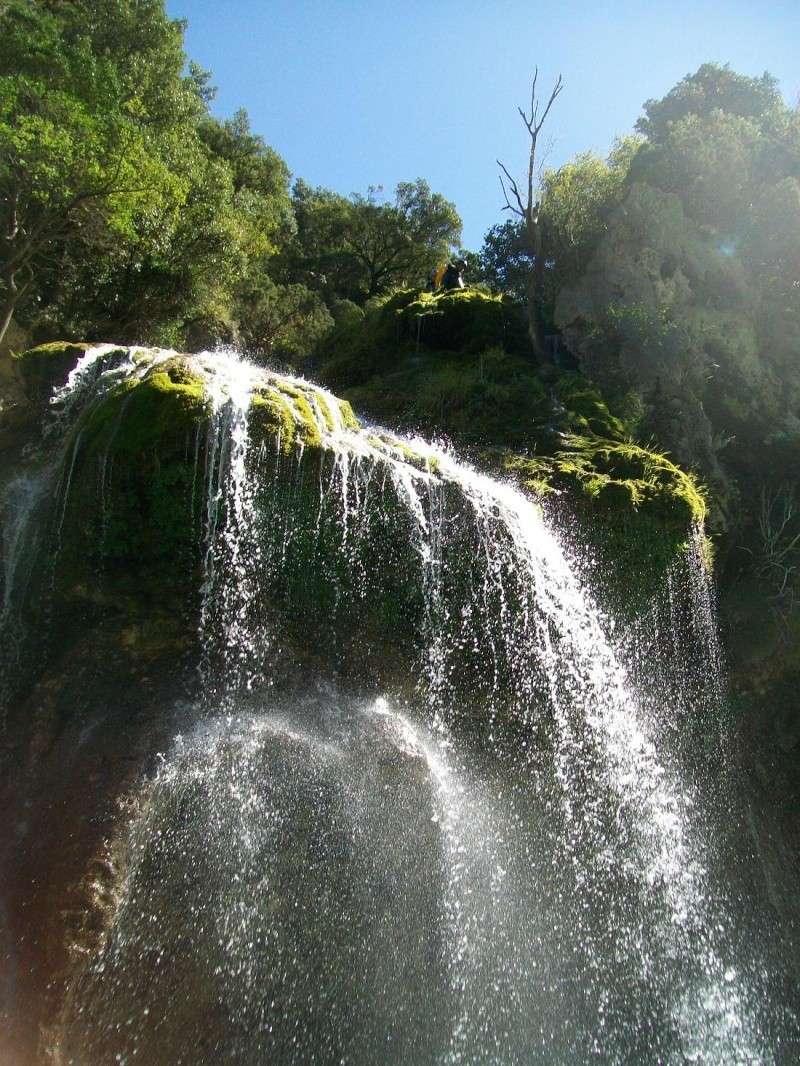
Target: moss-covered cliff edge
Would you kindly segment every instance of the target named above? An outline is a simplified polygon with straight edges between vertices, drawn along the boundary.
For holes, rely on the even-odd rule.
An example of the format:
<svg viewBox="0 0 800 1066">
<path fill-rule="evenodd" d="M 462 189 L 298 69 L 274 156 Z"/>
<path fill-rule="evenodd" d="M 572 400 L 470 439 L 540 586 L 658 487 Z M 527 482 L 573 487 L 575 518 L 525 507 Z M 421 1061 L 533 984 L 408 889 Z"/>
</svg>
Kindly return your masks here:
<svg viewBox="0 0 800 1066">
<path fill-rule="evenodd" d="M 341 329 L 320 374 L 332 386 L 349 379 L 343 402 L 278 376 L 255 386 L 249 411 L 249 433 L 257 445 L 275 449 L 293 469 L 286 476 L 317 485 L 320 464 L 330 463 L 321 433 L 359 427 L 348 400 L 361 412 L 401 429 L 447 434 L 478 465 L 500 477 L 510 477 L 538 499 L 573 510 L 581 525 L 579 537 L 600 557 L 599 581 L 618 609 L 633 615 L 657 589 L 665 571 L 685 547 L 691 529 L 705 521 L 705 499 L 695 479 L 658 452 L 634 443 L 601 396 L 574 372 L 534 368 L 524 351 L 524 325 L 512 302 L 478 293 L 400 294 L 369 312 L 367 319 Z M 202 473 L 211 408 L 209 384 L 185 356 L 172 355 L 123 380 L 86 408 L 68 443 L 71 485 L 62 520 L 62 568 L 95 566 L 139 585 L 156 567 L 160 584 L 181 586 L 198 565 Z M 13 359 L 14 401 L 0 427 L 12 455 L 14 432 L 28 443 L 46 411 L 50 389 L 62 383 L 87 345 L 49 344 Z M 415 464 L 413 449 L 403 444 L 402 457 Z"/>
<path fill-rule="evenodd" d="M 607 398 L 570 366 L 536 366 L 530 355 L 524 313 L 515 299 L 470 289 L 435 294 L 413 290 L 400 292 L 341 317 L 314 371 L 365 415 L 402 430 L 444 436 L 479 465 L 500 476 L 510 477 L 555 510 L 569 511 L 581 524 L 576 538 L 598 559 L 593 571 L 615 610 L 630 619 L 656 593 L 667 568 L 683 552 L 691 527 L 705 528 L 707 505 L 702 484 L 649 443 L 635 440 L 637 410 L 628 397 Z"/>
<path fill-rule="evenodd" d="M 152 639 L 163 619 L 176 663 L 198 657 L 198 620 L 209 557 L 208 522 L 226 521 L 226 504 L 210 469 L 219 459 L 214 393 L 218 388 L 213 354 L 199 357 L 106 346 L 104 387 L 88 383 L 77 417 L 64 417 L 63 383 L 89 349 L 87 345 L 51 344 L 24 353 L 5 364 L 9 401 L 0 419 L 0 443 L 7 477 L 25 453 L 62 449 L 48 529 L 50 559 L 34 581 L 33 601 L 50 600 L 51 647 L 62 648 L 93 627 L 119 635 L 121 655 L 153 657 Z M 541 375 L 513 348 L 519 323 L 509 302 L 477 294 L 436 297 L 403 294 L 377 309 L 377 330 L 407 351 L 379 373 L 344 391 L 368 414 L 379 414 L 396 426 L 411 428 L 408 402 L 424 403 L 430 380 L 438 382 L 439 418 L 415 425 L 432 433 L 441 428 L 460 440 L 476 465 L 515 482 L 554 511 L 576 516 L 581 526 L 574 540 L 590 543 L 597 589 L 629 620 L 649 602 L 706 510 L 696 481 L 661 455 L 626 440 L 623 424 L 582 380 L 570 372 Z M 251 379 L 247 426 L 262 512 L 290 516 L 257 534 L 266 542 L 284 537 L 262 612 L 285 634 L 276 655 L 275 671 L 299 676 L 326 666 L 360 678 L 401 677 L 416 654 L 423 614 L 417 556 L 405 516 L 386 507 L 363 522 L 357 561 L 341 550 L 340 516 L 325 509 L 338 459 L 334 441 L 360 426 L 349 403 L 301 379 L 289 379 L 263 370 Z M 369 428 L 359 437 L 371 463 L 400 462 L 416 473 L 436 464 L 416 452 L 413 443 Z M 470 391 L 447 391 L 461 373 L 481 394 L 494 396 L 493 425 L 471 422 L 464 404 L 478 403 Z M 436 344 L 456 337 L 460 352 L 424 351 L 415 322 L 419 313 L 437 321 Z M 348 592 L 346 568 L 357 564 L 365 577 Z M 333 352 L 321 376 L 334 379 L 342 367 Z M 395 395 L 398 408 L 390 420 L 386 396 Z M 389 353 L 370 347 L 373 358 L 389 360 Z M 407 383 L 403 390 L 390 383 L 399 373 Z M 470 353 L 470 339 L 490 349 Z M 505 337 L 511 353 L 494 344 Z M 37 445 L 43 424 L 47 440 Z M 518 404 L 528 413 L 521 424 Z"/>
</svg>

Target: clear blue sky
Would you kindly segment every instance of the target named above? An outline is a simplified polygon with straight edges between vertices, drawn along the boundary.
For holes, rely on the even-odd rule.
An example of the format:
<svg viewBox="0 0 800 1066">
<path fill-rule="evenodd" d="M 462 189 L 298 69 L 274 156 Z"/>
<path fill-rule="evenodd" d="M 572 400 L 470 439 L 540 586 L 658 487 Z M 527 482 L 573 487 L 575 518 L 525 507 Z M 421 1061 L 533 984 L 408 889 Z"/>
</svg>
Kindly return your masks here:
<svg viewBox="0 0 800 1066">
<path fill-rule="evenodd" d="M 348 0 L 166 0 L 170 16 L 188 19 L 187 54 L 212 72 L 219 91 L 212 110 L 222 118 L 245 106 L 254 129 L 283 156 L 294 175 L 346 194 L 379 184 L 391 191 L 398 181 L 423 177 L 456 205 L 464 221 L 464 245 L 477 250 L 488 227 L 504 218 L 495 158 L 501 158 L 515 174 L 524 172 L 527 138 L 515 107 L 528 101 L 531 69 L 538 63 L 541 85 L 548 90 L 560 71 L 566 86 L 547 123 L 553 140 L 547 162 L 555 167 L 582 150 L 606 153 L 616 135 L 630 132 L 645 99 L 663 96 L 679 79 L 706 61 L 727 62 L 737 71 L 755 76 L 767 70 L 779 79 L 785 98 L 794 105 L 800 92 L 800 0 L 543 0 L 403 2 Z"/>
</svg>

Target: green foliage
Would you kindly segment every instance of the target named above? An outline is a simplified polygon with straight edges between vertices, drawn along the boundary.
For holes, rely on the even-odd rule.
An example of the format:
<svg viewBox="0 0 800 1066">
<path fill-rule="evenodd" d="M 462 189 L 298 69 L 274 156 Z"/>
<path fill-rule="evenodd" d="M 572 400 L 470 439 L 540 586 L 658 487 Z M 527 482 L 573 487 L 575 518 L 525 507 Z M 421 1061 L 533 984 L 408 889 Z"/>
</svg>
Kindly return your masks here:
<svg viewBox="0 0 800 1066">
<path fill-rule="evenodd" d="M 461 222 L 454 206 L 440 194 L 432 193 L 424 179 L 397 184 L 393 200 L 384 200 L 381 188 L 370 188 L 367 196 L 354 195 L 348 199 L 324 189 L 313 189 L 300 180 L 295 184 L 293 201 L 297 227 L 296 237 L 286 248 L 276 268 L 277 279 L 304 283 L 324 294 L 327 300 L 345 299 L 360 303 L 398 287 L 423 283 L 436 266 L 452 252 L 460 240 Z"/>
<path fill-rule="evenodd" d="M 618 141 L 606 161 L 592 153 L 585 153 L 558 169 L 545 171 L 540 184 L 542 257 L 544 269 L 539 271 L 541 281 L 537 298 L 541 305 L 541 319 L 549 333 L 555 333 L 554 308 L 562 288 L 576 281 L 607 229 L 609 217 L 621 200 L 628 171 L 641 145 L 639 138 L 629 137 Z M 524 304 L 529 298 L 529 288 L 535 261 L 525 239 L 522 222 L 509 220 L 491 228 L 486 234 L 479 258 L 480 268 L 469 277 L 487 281 L 493 292 L 510 294 Z"/>
<path fill-rule="evenodd" d="M 479 257 L 480 269 L 478 275 L 480 280 L 487 281 L 493 292 L 509 294 L 521 301 L 525 301 L 529 275 L 532 268 L 532 262 L 522 237 L 520 222 L 507 219 L 504 223 L 495 225 L 485 234 L 484 241 Z M 469 273 L 470 280 L 474 278 L 474 273 Z"/>
<path fill-rule="evenodd" d="M 633 157 L 619 202 L 582 274 L 560 293 L 555 316 L 583 370 L 609 393 L 635 392 L 643 407 L 642 431 L 654 433 L 683 466 L 698 468 L 714 488 L 715 521 L 750 538 L 763 481 L 771 484 L 772 470 L 795 464 L 800 440 L 795 412 L 800 401 L 800 294 L 796 248 L 800 239 L 799 126 L 782 103 L 773 78 L 749 79 L 709 64 L 679 84 L 662 102 L 649 102 L 639 127 L 649 138 Z M 747 544 L 754 558 L 758 545 Z"/>
<path fill-rule="evenodd" d="M 631 180 L 644 182 L 679 196 L 686 215 L 701 224 L 731 235 L 737 232 L 740 220 L 749 207 L 755 186 L 759 183 L 763 135 L 756 121 L 714 109 L 708 116 L 690 114 L 670 124 L 668 132 L 659 143 L 645 146 L 638 154 L 632 166 Z"/>
<path fill-rule="evenodd" d="M 673 125 L 688 116 L 697 116 L 703 120 L 717 111 L 755 121 L 763 127 L 780 120 L 784 107 L 776 79 L 766 72 L 759 78 L 750 78 L 731 71 L 729 66 L 709 63 L 702 65 L 697 72 L 682 79 L 662 100 L 649 100 L 644 104 L 645 117 L 637 121 L 636 128 L 652 143 L 659 143 L 667 137 Z"/>
<path fill-rule="evenodd" d="M 194 149 L 193 125 L 202 107 L 195 79 L 183 77 L 182 25 L 166 18 L 161 0 L 92 0 L 85 4 L 35 4 L 25 0 L 9 0 L 0 10 L 0 223 L 8 245 L 0 274 L 8 316 L 39 279 L 40 272 L 60 248 L 70 248 L 99 228 L 123 241 L 133 236 L 136 215 L 152 211 L 178 213 L 187 200 L 186 164 Z"/>
<path fill-rule="evenodd" d="M 231 119 L 219 122 L 205 115 L 199 125 L 200 137 L 210 151 L 212 158 L 226 162 L 229 170 L 233 188 L 232 210 L 236 217 L 245 250 L 250 258 L 271 254 L 277 250 L 279 240 L 285 239 L 294 229 L 289 192 L 289 170 L 284 161 L 261 137 L 252 133 L 247 112 L 241 108 Z"/>
<path fill-rule="evenodd" d="M 334 320 L 319 295 L 302 284 L 277 285 L 265 273 L 241 285 L 237 293 L 235 312 L 239 322 L 239 341 L 248 353 L 302 366 L 318 342 L 333 328 Z"/>
<path fill-rule="evenodd" d="M 555 171 L 545 171 L 542 191 L 545 208 L 545 256 L 551 264 L 554 294 L 580 276 L 586 261 L 606 232 L 609 215 L 621 200 L 629 169 L 642 144 L 637 138 L 629 137 L 618 141 L 606 160 L 590 152 L 582 154 Z"/>
<path fill-rule="evenodd" d="M 222 123 L 208 116 L 208 76 L 193 65 L 184 77 L 183 24 L 166 18 L 162 0 L 93 0 L 88 4 L 40 5 L 14 0 L 0 11 L 0 184 L 4 232 L 9 235 L 11 253 L 0 277 L 8 309 L 16 304 L 39 336 L 64 334 L 195 347 L 242 338 L 255 349 L 285 358 L 307 350 L 329 323 L 316 302 L 296 289 L 277 289 L 267 276 L 268 261 L 294 230 L 288 169 L 279 156 L 251 131 L 245 111 Z"/>
</svg>

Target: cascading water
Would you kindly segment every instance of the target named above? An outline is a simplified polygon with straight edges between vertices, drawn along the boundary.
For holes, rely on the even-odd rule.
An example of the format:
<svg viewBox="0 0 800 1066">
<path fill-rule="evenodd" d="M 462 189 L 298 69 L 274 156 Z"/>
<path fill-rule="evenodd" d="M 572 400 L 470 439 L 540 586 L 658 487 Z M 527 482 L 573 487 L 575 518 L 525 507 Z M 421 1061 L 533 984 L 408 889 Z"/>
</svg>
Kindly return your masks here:
<svg viewBox="0 0 800 1066">
<path fill-rule="evenodd" d="M 186 444 L 202 549 L 200 688 L 192 723 L 135 791 L 110 851 L 115 884 L 99 938 L 75 969 L 50 1049 L 57 1063 L 98 1063 L 368 1063 L 779 1062 L 798 1034 L 796 1018 L 769 1004 L 770 977 L 760 960 L 744 957 L 733 915 L 708 860 L 702 804 L 656 720 L 671 713 L 664 682 L 643 698 L 623 664 L 603 619 L 538 505 L 514 487 L 479 473 L 436 445 L 349 426 L 335 398 L 315 385 L 259 369 L 223 351 L 191 358 L 209 399 L 208 430 Z M 109 387 L 150 372 L 173 353 L 118 351 L 96 349 L 56 397 L 66 425 L 56 525 L 64 523 L 72 474 L 81 447 L 79 414 Z M 282 694 L 275 684 L 286 633 L 314 633 L 305 682 Z M 366 662 L 357 681 L 332 687 L 319 672 L 328 631 Z M 717 656 L 710 598 L 695 544 L 687 562 L 696 629 Z M 275 434 L 260 440 L 251 429 L 263 397 L 286 417 Z M 310 419 L 320 447 L 310 476 L 302 442 L 285 439 L 303 419 Z M 381 675 L 400 644 L 408 662 L 405 685 Z M 13 523 L 6 525 L 6 598 L 16 570 Z M 97 473 L 102 507 L 111 485 L 110 445 Z M 472 721 L 480 721 L 488 744 L 470 738 Z M 364 645 L 365 632 L 382 642 L 380 656 Z M 26 482 L 12 490 L 26 500 Z"/>
</svg>

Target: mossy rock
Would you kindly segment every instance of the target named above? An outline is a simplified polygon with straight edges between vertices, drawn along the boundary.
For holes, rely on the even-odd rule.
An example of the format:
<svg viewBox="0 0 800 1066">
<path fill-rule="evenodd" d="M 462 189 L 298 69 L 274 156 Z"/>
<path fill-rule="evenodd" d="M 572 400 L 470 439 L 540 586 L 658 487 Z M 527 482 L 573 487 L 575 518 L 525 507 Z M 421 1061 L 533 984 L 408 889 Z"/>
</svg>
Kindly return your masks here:
<svg viewBox="0 0 800 1066">
<path fill-rule="evenodd" d="M 281 450 L 287 454 L 293 450 L 295 443 L 295 418 L 287 397 L 276 390 L 267 388 L 257 391 L 252 397 L 248 418 L 248 431 L 255 442 L 261 444 L 273 438 Z"/>
<path fill-rule="evenodd" d="M 676 465 L 665 455 L 629 442 L 610 441 L 599 438 L 574 436 L 565 438 L 561 448 L 551 456 L 529 456 L 501 452 L 500 467 L 511 473 L 533 491 L 546 494 L 558 490 L 567 490 L 575 499 L 590 503 L 600 511 L 616 511 L 622 509 L 651 516 L 685 531 L 706 521 L 707 507 L 704 491 L 695 478 Z"/>
<path fill-rule="evenodd" d="M 536 365 L 530 353 L 523 308 L 511 298 L 467 289 L 435 294 L 409 289 L 369 302 L 363 316 L 336 327 L 321 351 L 321 380 L 372 418 L 395 429 L 442 433 L 461 445 L 501 445 L 520 450 L 554 453 L 562 434 L 593 435 L 622 441 L 630 429 L 595 387 L 580 375 Z"/>
<path fill-rule="evenodd" d="M 510 352 L 526 355 L 528 347 L 524 315 L 520 304 L 509 296 L 497 296 L 470 289 L 448 291 L 438 294 L 421 292 L 412 300 L 395 309 L 403 324 L 402 336 L 430 349 L 453 352 L 476 353 L 491 347 L 499 346 Z"/>
<path fill-rule="evenodd" d="M 469 289 L 434 294 L 418 290 L 403 290 L 369 301 L 362 316 L 349 316 L 339 321 L 320 348 L 321 378 L 337 392 L 362 385 L 372 378 L 394 372 L 407 357 L 427 353 L 448 353 L 448 359 L 470 358 L 483 350 L 498 346 L 517 356 L 530 360 L 524 314 L 521 305 L 509 296 L 495 296 Z"/>
<path fill-rule="evenodd" d="M 351 403 L 345 399 L 338 399 L 339 410 L 344 427 L 349 430 L 354 432 L 360 430 L 361 424 L 354 412 Z"/>
<path fill-rule="evenodd" d="M 556 501 L 564 495 L 581 528 L 580 540 L 595 557 L 597 582 L 618 617 L 631 619 L 663 590 L 664 575 L 685 554 L 693 528 L 702 527 L 708 512 L 703 487 L 663 454 L 630 443 L 594 438 L 571 437 L 562 442 L 562 448 L 551 456 L 524 455 L 498 450 L 482 453 L 485 461 L 501 472 L 509 474 L 535 495 Z"/>
<path fill-rule="evenodd" d="M 328 433 L 333 434 L 339 421 L 345 429 L 356 431 L 361 427 L 349 403 L 332 396 L 327 396 L 311 386 L 304 387 L 277 378 L 272 382 L 257 388 L 252 397 L 248 419 L 249 433 L 256 444 L 263 444 L 270 438 L 277 438 L 280 451 L 289 455 L 298 445 L 304 449 L 319 450 L 325 445 L 320 425 L 320 418 Z M 339 419 L 334 414 L 334 403 L 338 411 Z"/>
<path fill-rule="evenodd" d="M 577 373 L 552 374 L 552 391 L 555 398 L 564 408 L 562 420 L 567 431 L 587 433 L 612 439 L 621 439 L 625 436 L 626 428 L 622 419 L 614 415 L 598 389 Z"/>
<path fill-rule="evenodd" d="M 87 343 L 73 343 L 60 341 L 40 345 L 10 358 L 24 386 L 29 400 L 34 403 L 46 401 L 55 386 L 63 384 L 76 363 L 92 345 Z"/>
<path fill-rule="evenodd" d="M 153 449 L 164 450 L 178 439 L 183 441 L 188 431 L 195 430 L 208 420 L 210 405 L 202 377 L 194 372 L 186 359 L 178 356 L 158 364 L 141 379 L 129 379 L 114 389 L 89 411 L 79 427 L 85 446 L 91 454 L 104 450 L 115 455 L 135 456 Z"/>
<path fill-rule="evenodd" d="M 79 584 L 99 571 L 122 587 L 138 582 L 153 595 L 159 590 L 181 588 L 184 594 L 191 594 L 189 575 L 199 556 L 196 480 L 202 434 L 209 423 L 210 405 L 202 378 L 193 371 L 188 361 L 178 356 L 157 364 L 141 378 L 129 378 L 86 409 L 68 441 L 65 463 L 71 471 L 70 487 L 63 518 L 58 572 L 62 590 Z"/>
</svg>

